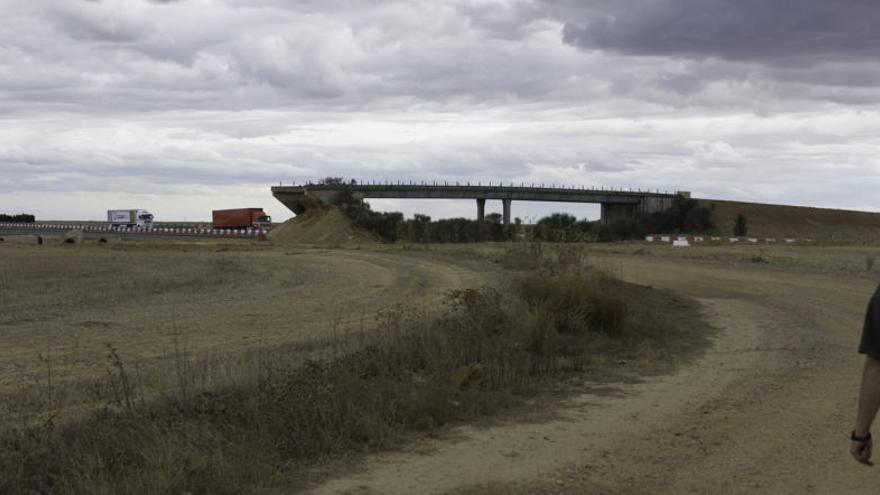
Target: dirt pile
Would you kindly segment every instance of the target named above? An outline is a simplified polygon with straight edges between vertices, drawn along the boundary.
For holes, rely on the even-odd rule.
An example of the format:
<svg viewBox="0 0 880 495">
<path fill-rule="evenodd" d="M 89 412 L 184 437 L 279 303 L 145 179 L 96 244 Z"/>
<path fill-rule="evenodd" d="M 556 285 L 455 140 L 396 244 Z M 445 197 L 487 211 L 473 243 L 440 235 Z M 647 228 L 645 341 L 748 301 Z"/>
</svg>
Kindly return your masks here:
<svg viewBox="0 0 880 495">
<path fill-rule="evenodd" d="M 351 220 L 336 207 L 329 208 L 316 208 L 310 209 L 270 231 L 268 237 L 270 241 L 283 244 L 306 244 L 335 245 L 377 243 L 381 241 L 378 236 L 352 224 Z"/>
<path fill-rule="evenodd" d="M 714 207 L 713 220 L 718 230 L 724 235 L 731 235 L 736 215 L 741 213 L 747 218 L 748 236 L 761 237 L 785 237 L 848 240 L 880 240 L 880 213 L 793 206 L 709 200 L 700 199 L 701 206 Z"/>
</svg>

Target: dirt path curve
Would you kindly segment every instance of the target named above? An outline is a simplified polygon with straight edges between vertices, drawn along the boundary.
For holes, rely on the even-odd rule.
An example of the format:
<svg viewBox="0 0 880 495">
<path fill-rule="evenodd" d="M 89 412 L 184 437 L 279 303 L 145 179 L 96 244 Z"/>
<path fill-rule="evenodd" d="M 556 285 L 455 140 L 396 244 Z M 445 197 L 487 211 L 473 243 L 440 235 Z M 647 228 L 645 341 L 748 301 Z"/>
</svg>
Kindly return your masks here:
<svg viewBox="0 0 880 495">
<path fill-rule="evenodd" d="M 627 280 L 675 290 L 702 301 L 707 318 L 720 330 L 711 350 L 673 375 L 621 387 L 617 396 L 586 395 L 570 401 L 552 421 L 504 424 L 486 428 L 460 427 L 442 438 L 420 442 L 405 451 L 372 457 L 360 473 L 324 483 L 314 493 L 610 493 L 618 494 L 697 493 L 840 494 L 877 493 L 877 471 L 849 461 L 847 436 L 852 421 L 861 360 L 855 353 L 864 306 L 875 284 L 866 278 L 799 273 L 760 266 L 738 266 L 643 257 L 606 257 L 598 260 Z"/>
</svg>

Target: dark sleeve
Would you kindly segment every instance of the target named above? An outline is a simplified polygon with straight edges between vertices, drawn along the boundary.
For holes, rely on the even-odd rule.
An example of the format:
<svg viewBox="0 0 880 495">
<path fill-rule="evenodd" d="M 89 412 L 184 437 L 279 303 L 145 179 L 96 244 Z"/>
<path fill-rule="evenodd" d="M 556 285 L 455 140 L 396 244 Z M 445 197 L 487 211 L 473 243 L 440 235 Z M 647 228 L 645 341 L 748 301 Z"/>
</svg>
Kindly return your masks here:
<svg viewBox="0 0 880 495">
<path fill-rule="evenodd" d="M 868 356 L 876 360 L 880 361 L 880 286 L 874 294 L 869 303 L 865 318 L 863 330 L 859 347 L 859 352 Z"/>
</svg>

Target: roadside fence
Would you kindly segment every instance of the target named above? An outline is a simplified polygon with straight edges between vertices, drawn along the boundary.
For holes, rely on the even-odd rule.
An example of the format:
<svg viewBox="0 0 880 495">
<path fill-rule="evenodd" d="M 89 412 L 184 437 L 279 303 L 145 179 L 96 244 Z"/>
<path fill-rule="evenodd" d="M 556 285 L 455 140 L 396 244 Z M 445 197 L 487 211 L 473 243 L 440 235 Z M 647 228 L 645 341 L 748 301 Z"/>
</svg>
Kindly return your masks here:
<svg viewBox="0 0 880 495">
<path fill-rule="evenodd" d="M 0 228 L 28 230 L 56 230 L 63 231 L 76 229 L 88 232 L 99 232 L 129 234 L 149 234 L 214 237 L 254 238 L 268 233 L 267 229 L 225 229 L 162 227 L 120 227 L 98 224 L 78 224 L 56 223 L 49 224 L 39 223 L 20 223 L 0 222 Z"/>
<path fill-rule="evenodd" d="M 645 236 L 645 241 L 656 243 L 666 243 L 681 246 L 708 242 L 736 244 L 793 244 L 803 242 L 813 242 L 813 239 L 805 239 L 785 238 L 779 239 L 771 237 L 739 237 L 733 236 L 729 237 L 715 236 L 684 235 L 672 234 L 653 234 Z"/>
</svg>

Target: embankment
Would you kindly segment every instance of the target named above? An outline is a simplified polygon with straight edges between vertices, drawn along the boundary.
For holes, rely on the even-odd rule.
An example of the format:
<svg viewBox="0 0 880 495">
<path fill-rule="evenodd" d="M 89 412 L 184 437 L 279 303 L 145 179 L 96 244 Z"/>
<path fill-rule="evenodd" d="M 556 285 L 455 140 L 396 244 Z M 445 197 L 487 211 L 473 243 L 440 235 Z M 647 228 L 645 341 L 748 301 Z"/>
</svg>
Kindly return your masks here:
<svg viewBox="0 0 880 495">
<path fill-rule="evenodd" d="M 748 226 L 748 235 L 759 237 L 780 237 L 811 238 L 825 240 L 880 240 L 880 213 L 808 207 L 699 199 L 701 205 L 713 208 L 713 221 L 721 234 L 731 234 L 736 216 L 741 213 L 746 217 Z"/>
</svg>

